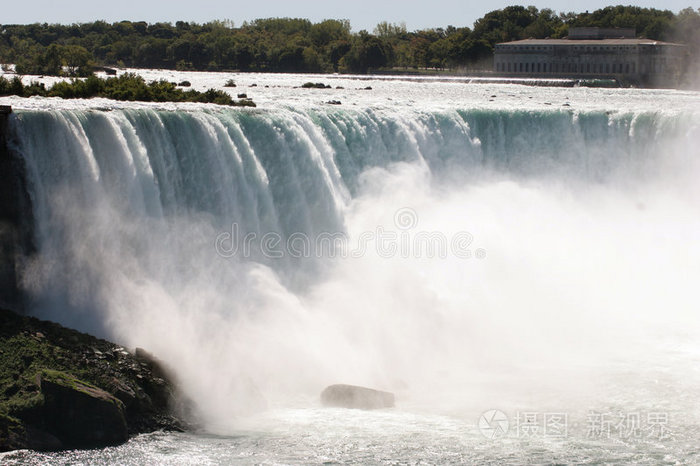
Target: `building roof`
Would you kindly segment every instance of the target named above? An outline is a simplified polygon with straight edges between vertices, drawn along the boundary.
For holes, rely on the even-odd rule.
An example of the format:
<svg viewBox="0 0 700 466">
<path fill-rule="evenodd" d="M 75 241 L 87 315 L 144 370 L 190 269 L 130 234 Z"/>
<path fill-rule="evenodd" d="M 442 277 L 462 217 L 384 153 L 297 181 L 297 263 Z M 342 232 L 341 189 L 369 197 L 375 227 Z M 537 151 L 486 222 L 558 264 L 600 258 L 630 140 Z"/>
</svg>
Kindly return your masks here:
<svg viewBox="0 0 700 466">
<path fill-rule="evenodd" d="M 569 39 L 616 39 L 623 38 L 632 39 L 636 38 L 636 32 L 635 28 L 611 28 L 589 27 L 570 27 L 568 31 Z"/>
<path fill-rule="evenodd" d="M 575 40 L 567 39 L 527 39 L 495 44 L 498 45 L 535 45 L 539 46 L 546 45 L 627 45 L 657 45 L 680 46 L 684 46 L 684 44 L 671 43 L 649 39 L 640 38 L 628 39 L 620 38 L 618 39 L 579 39 Z"/>
</svg>

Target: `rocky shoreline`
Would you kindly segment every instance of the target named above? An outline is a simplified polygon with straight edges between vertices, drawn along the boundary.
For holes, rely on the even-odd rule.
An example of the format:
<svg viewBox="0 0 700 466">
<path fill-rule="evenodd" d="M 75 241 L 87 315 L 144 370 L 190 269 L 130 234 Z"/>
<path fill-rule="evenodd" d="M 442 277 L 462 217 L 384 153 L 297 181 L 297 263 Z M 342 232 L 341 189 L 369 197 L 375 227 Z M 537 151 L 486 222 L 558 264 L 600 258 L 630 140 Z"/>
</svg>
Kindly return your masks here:
<svg viewBox="0 0 700 466">
<path fill-rule="evenodd" d="M 133 435 L 160 430 L 183 431 L 186 427 L 181 415 L 184 404 L 178 397 L 171 373 L 163 364 L 140 348 L 130 352 L 118 345 L 62 326 L 58 324 L 20 315 L 8 310 L 0 310 L 0 452 L 19 449 L 56 450 L 78 448 L 96 448 L 124 443 Z"/>
</svg>

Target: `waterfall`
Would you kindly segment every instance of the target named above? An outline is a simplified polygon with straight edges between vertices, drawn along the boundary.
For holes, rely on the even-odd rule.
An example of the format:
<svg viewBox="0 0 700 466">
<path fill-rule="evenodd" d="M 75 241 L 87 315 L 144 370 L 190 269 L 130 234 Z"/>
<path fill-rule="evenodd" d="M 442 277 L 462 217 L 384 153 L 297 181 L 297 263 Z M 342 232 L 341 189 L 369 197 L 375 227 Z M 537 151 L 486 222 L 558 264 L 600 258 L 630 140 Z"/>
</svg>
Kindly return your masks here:
<svg viewBox="0 0 700 466">
<path fill-rule="evenodd" d="M 535 360 L 549 372 L 565 360 L 586 360 L 615 346 L 612 322 L 653 321 L 670 306 L 680 322 L 689 316 L 700 250 L 691 231 L 698 231 L 694 149 L 699 130 L 693 117 L 684 114 L 501 110 L 429 110 L 309 109 L 244 110 L 234 109 L 163 110 L 136 108 L 107 111 L 92 109 L 17 110 L 10 119 L 9 147 L 24 161 L 37 249 L 23 264 L 21 282 L 33 314 L 135 346 L 144 346 L 176 367 L 186 391 L 196 399 L 203 418 L 218 424 L 249 410 L 317 394 L 325 384 L 340 382 L 365 383 L 396 390 L 438 379 L 463 394 L 475 371 L 522 370 Z M 417 255 L 418 233 L 444 243 Z M 397 249 L 379 249 L 378 235 L 392 234 Z M 638 327 L 626 325 L 628 340 Z"/>
</svg>

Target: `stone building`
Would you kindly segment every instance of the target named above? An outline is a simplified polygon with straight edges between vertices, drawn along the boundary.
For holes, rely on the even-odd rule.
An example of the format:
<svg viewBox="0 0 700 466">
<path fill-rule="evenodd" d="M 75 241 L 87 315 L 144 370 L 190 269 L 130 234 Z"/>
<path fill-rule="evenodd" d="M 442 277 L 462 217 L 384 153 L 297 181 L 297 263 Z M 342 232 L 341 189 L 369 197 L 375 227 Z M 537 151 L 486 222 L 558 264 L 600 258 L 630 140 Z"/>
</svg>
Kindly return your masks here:
<svg viewBox="0 0 700 466">
<path fill-rule="evenodd" d="M 640 38 L 636 38 L 634 29 L 609 29 L 589 27 L 585 28 L 570 28 L 568 39 L 529 39 L 497 44 L 494 56 L 494 71 L 501 75 L 512 76 L 572 78 L 613 78 L 625 84 L 653 86 L 674 86 L 680 77 L 683 68 L 686 51 L 683 45 Z"/>
</svg>

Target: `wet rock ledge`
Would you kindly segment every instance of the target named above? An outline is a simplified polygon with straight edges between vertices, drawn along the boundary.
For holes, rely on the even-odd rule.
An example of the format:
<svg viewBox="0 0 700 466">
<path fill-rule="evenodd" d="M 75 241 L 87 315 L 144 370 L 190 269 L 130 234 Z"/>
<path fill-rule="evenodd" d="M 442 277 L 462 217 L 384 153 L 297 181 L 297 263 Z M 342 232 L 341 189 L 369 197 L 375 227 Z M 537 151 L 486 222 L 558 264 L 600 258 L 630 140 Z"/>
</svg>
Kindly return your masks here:
<svg viewBox="0 0 700 466">
<path fill-rule="evenodd" d="M 163 365 L 142 349 L 138 349 L 132 354 L 119 345 L 48 322 L 0 309 L 0 451 L 20 449 L 55 450 L 78 448 L 96 448 L 123 443 L 132 435 L 160 430 L 184 430 L 185 426 L 177 413 L 181 412 L 176 397 L 175 386 Z"/>
</svg>

